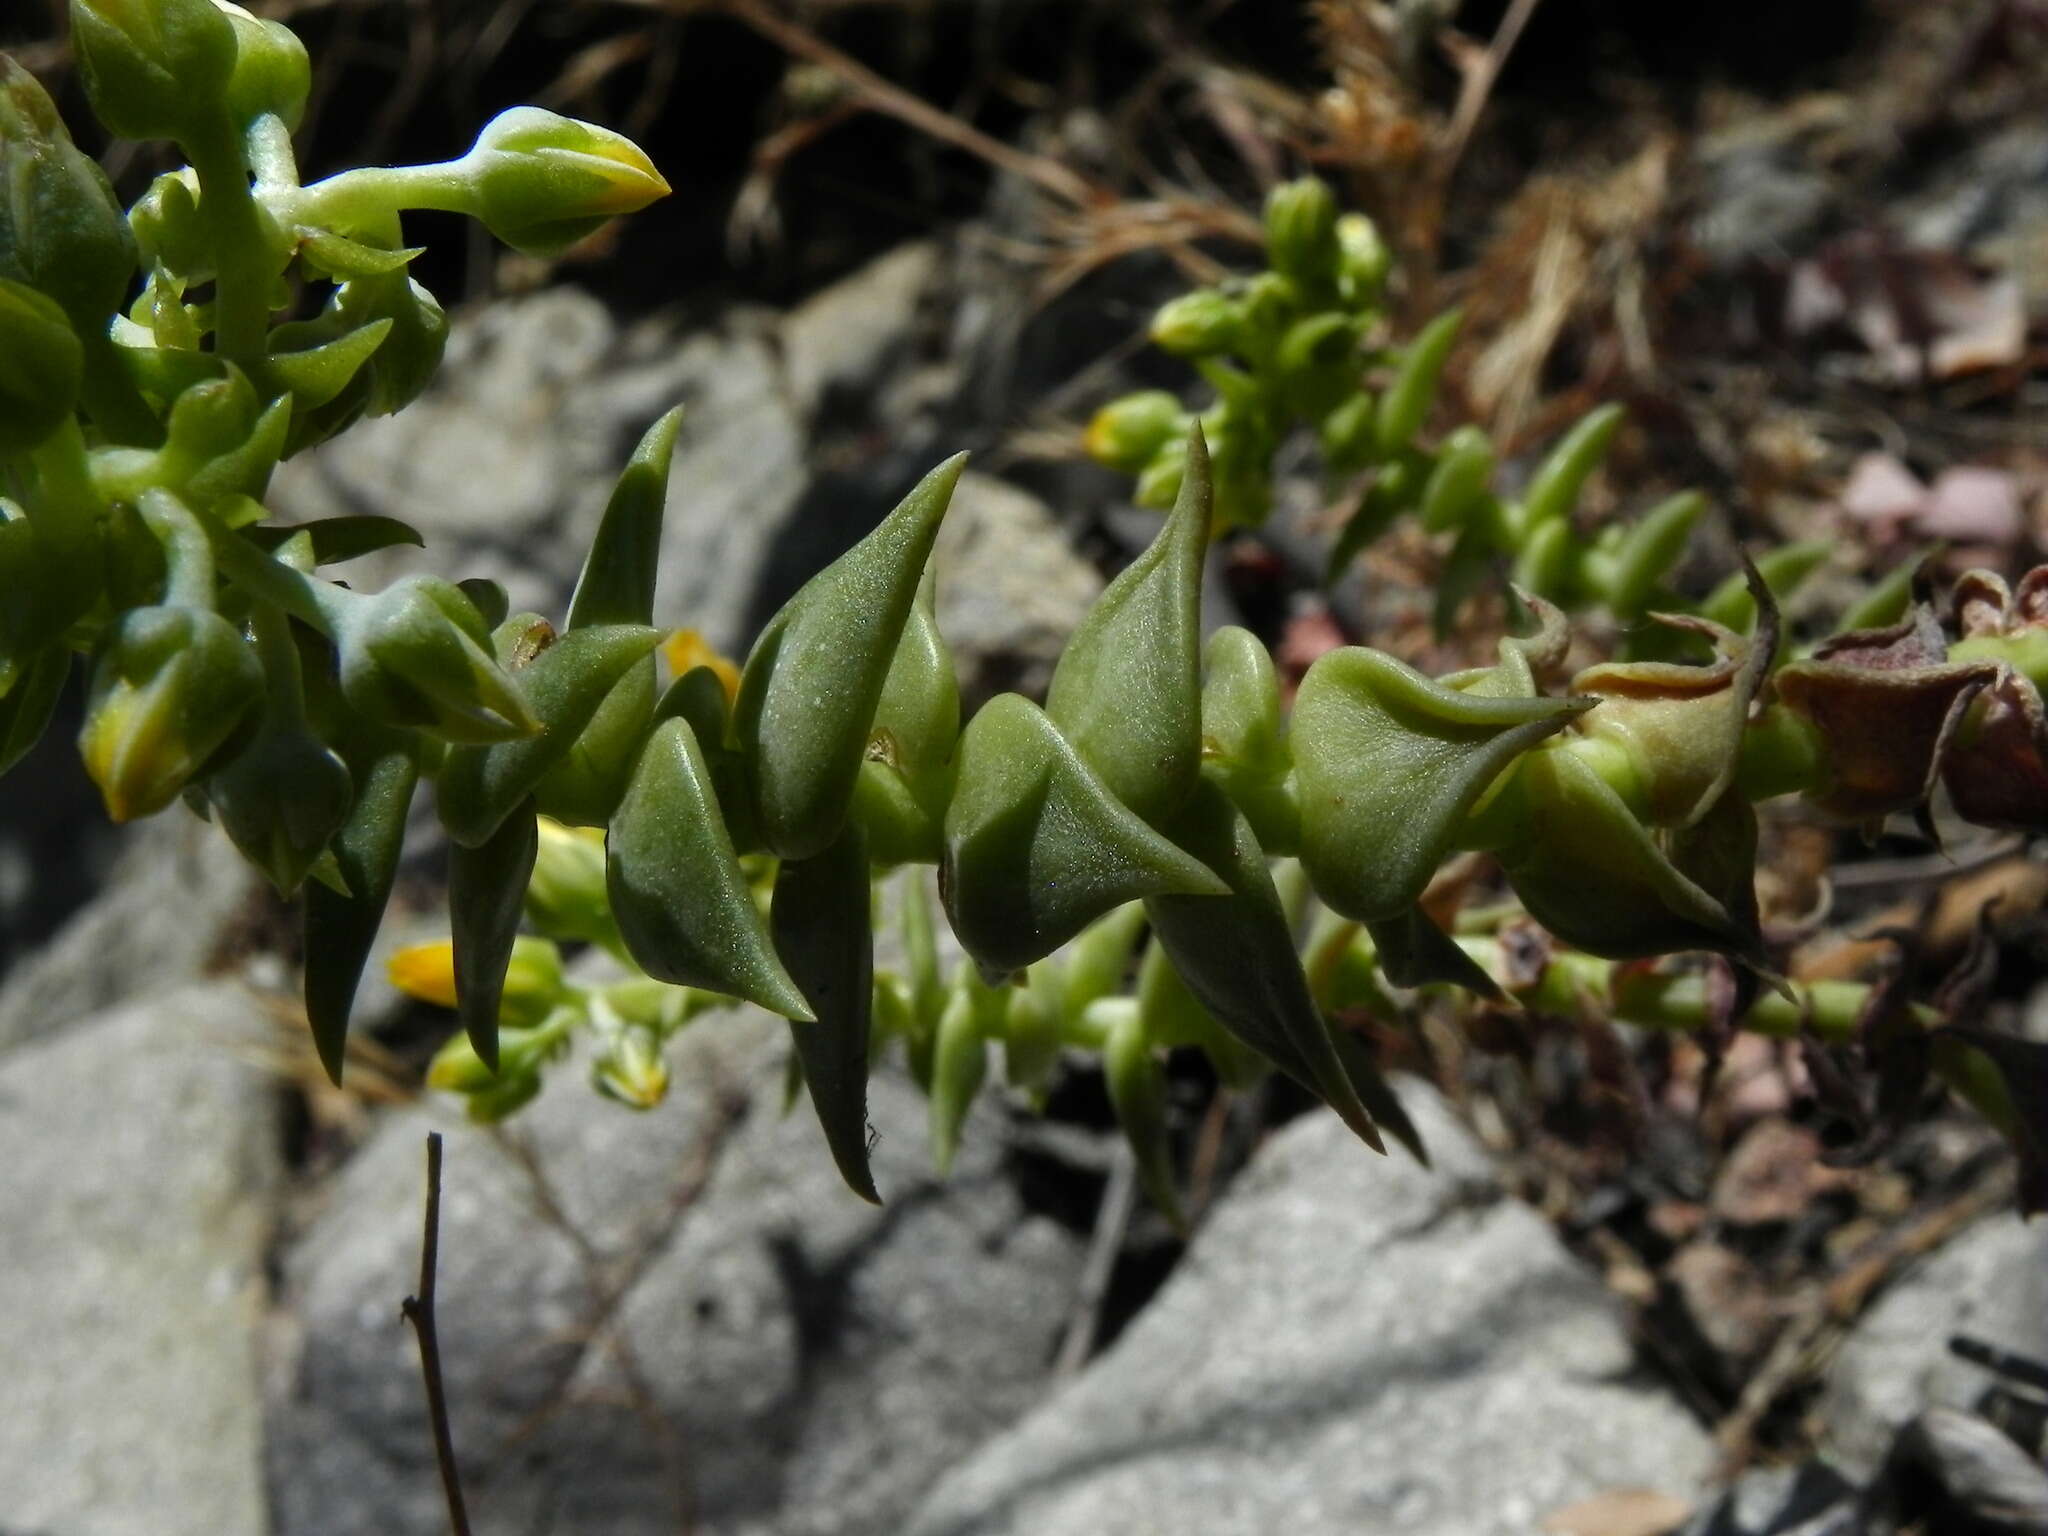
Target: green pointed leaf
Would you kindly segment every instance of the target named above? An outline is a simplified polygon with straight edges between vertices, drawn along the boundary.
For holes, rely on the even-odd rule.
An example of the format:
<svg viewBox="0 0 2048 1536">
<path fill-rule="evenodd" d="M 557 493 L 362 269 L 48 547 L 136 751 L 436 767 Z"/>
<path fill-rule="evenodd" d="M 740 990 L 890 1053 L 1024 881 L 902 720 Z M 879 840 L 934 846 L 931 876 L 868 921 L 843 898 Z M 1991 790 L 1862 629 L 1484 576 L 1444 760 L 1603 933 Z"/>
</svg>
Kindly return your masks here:
<svg viewBox="0 0 2048 1536">
<path fill-rule="evenodd" d="M 324 852 L 331 837 L 344 825 L 355 796 L 350 775 L 341 757 L 303 728 L 272 726 L 261 729 L 254 740 L 209 780 L 206 791 L 221 825 L 246 859 L 270 879 L 281 895 L 293 896 Z"/>
<path fill-rule="evenodd" d="M 302 237 L 299 248 L 302 259 L 312 271 L 335 280 L 383 276 L 401 271 L 425 249 L 417 247 L 391 249 L 363 243 L 327 230 L 316 230 Z"/>
<path fill-rule="evenodd" d="M 1425 1169 L 1432 1165 L 1419 1131 L 1400 1100 L 1379 1070 L 1366 1044 L 1355 1032 L 1341 1030 L 1334 1033 L 1337 1048 L 1360 1098 L 1377 1125 L 1396 1138 Z"/>
<path fill-rule="evenodd" d="M 819 853 L 835 839 L 846 817 L 877 708 L 942 517 L 966 458 L 961 454 L 934 469 L 871 534 L 803 587 L 770 623 L 747 662 L 735 711 L 735 735 L 752 773 L 758 826 L 772 852 L 796 859 Z"/>
<path fill-rule="evenodd" d="M 1705 497 L 1694 490 L 1673 496 L 1650 510 L 1627 531 L 1614 558 L 1611 572 L 1602 595 L 1609 608 L 1620 618 L 1639 617 L 1661 581 L 1681 557 L 1693 527 L 1706 509 Z"/>
<path fill-rule="evenodd" d="M 406 821 L 419 771 L 410 743 L 389 738 L 390 744 L 355 761 L 355 802 L 329 845 L 347 894 L 315 881 L 304 892 L 305 971 L 304 997 L 315 1046 L 331 1082 L 341 1084 L 347 1029 L 361 974 L 381 924 L 398 867 Z"/>
<path fill-rule="evenodd" d="M 529 801 L 504 818 L 486 841 L 473 847 L 457 843 L 451 847 L 448 898 L 458 1016 L 479 1059 L 497 1071 L 499 1013 L 527 885 L 536 858 L 538 841 L 535 817 Z"/>
<path fill-rule="evenodd" d="M 1319 895 L 1332 909 L 1360 921 L 1401 919 L 1414 906 L 1455 841 L 1462 820 L 1488 786 L 1520 755 L 1586 709 L 1586 700 L 1484 697 L 1445 687 L 1378 651 L 1352 647 L 1326 653 L 1309 671 L 1297 696 L 1291 736 L 1301 794 L 1302 861 Z"/>
<path fill-rule="evenodd" d="M 952 750 L 960 730 L 960 694 L 950 651 L 939 632 L 933 610 L 933 581 L 929 570 L 903 629 L 872 724 L 856 790 L 854 814 L 868 832 L 870 858 L 883 867 L 911 861 L 936 862 L 941 850 L 944 809 L 950 790 Z"/>
<path fill-rule="evenodd" d="M 1019 970 L 1050 953 L 1113 908 L 1140 897 L 1169 892 L 1221 895 L 1227 888 L 1213 872 L 1162 836 L 1121 803 L 1037 708 L 1017 695 L 1000 695 L 975 715 L 960 739 L 956 787 L 946 815 L 946 854 L 941 869 L 941 887 L 952 926 L 970 955 L 994 974 Z"/>
<path fill-rule="evenodd" d="M 622 624 L 570 630 L 513 672 L 527 705 L 542 728 L 534 736 L 482 746 L 459 746 L 450 751 L 438 781 L 437 802 L 443 824 L 458 843 L 474 846 L 482 842 L 568 752 L 623 676 L 638 663 L 649 658 L 661 637 L 659 630 Z"/>
<path fill-rule="evenodd" d="M 778 869 L 771 912 L 772 939 L 815 1018 L 791 1023 L 792 1034 L 804 1079 L 836 1165 L 852 1190 L 866 1201 L 881 1203 L 870 1168 L 867 1090 L 873 996 L 873 973 L 869 865 L 860 829 L 850 824 L 832 846 L 814 858 L 784 861 Z"/>
<path fill-rule="evenodd" d="M 656 575 L 673 450 L 684 412 L 679 406 L 656 420 L 642 437 L 615 486 L 588 553 L 569 609 L 568 625 L 571 630 L 597 625 L 652 624 Z"/>
<path fill-rule="evenodd" d="M 644 747 L 607 837 L 607 886 L 614 916 L 631 955 L 648 974 L 664 981 L 740 997 L 790 1018 L 809 1018 L 803 994 L 783 967 L 736 856 L 714 793 L 710 773 L 690 723 L 677 717 L 658 724 Z"/>
<path fill-rule="evenodd" d="M 1156 1047 L 1200 1049 L 1210 1060 L 1222 1081 L 1231 1088 L 1246 1089 L 1264 1077 L 1274 1065 L 1268 1058 L 1236 1037 L 1198 1000 L 1173 965 L 1163 945 L 1152 942 L 1143 951 L 1133 998 L 1146 1042 Z"/>
<path fill-rule="evenodd" d="M 1448 936 L 1420 906 L 1413 906 L 1397 917 L 1366 921 L 1366 926 L 1375 945 L 1381 971 L 1394 986 L 1416 987 L 1434 984 L 1456 985 L 1483 997 L 1498 999 L 1502 995 L 1495 981 Z"/>
<path fill-rule="evenodd" d="M 1211 512 L 1208 452 L 1198 426 L 1187 441 L 1187 471 L 1173 509 L 1151 546 L 1109 585 L 1072 636 L 1054 672 L 1046 704 L 1046 716 L 1120 801 L 1149 822 L 1169 815 L 1187 796 L 1198 774 L 1201 754 L 1200 611 L 1201 580 Z"/>
<path fill-rule="evenodd" d="M 1454 309 L 1434 318 L 1407 347 L 1394 376 L 1379 401 L 1374 427 L 1380 454 L 1389 455 L 1408 446 L 1424 424 L 1437 395 L 1441 376 L 1462 325 L 1462 312 Z"/>
<path fill-rule="evenodd" d="M 1568 431 L 1534 472 L 1524 490 L 1513 521 L 1523 540 L 1551 522 L 1569 522 L 1585 483 L 1604 460 L 1626 415 L 1620 405 L 1608 404 L 1594 408 Z"/>
<path fill-rule="evenodd" d="M 60 644 L 43 650 L 29 657 L 5 692 L 0 695 L 0 775 L 4 775 L 32 749 L 43 735 L 55 711 L 70 671 L 70 652 Z"/>
<path fill-rule="evenodd" d="M 400 545 L 424 547 L 424 538 L 415 528 L 399 519 L 376 515 L 347 515 L 288 525 L 268 524 L 247 529 L 242 535 L 262 550 L 274 551 L 301 533 L 310 537 L 313 565 L 318 566 L 343 562 Z"/>
<path fill-rule="evenodd" d="M 1233 1034 L 1321 1096 L 1364 1142 L 1383 1151 L 1380 1139 L 1336 1053 L 1327 1022 L 1311 998 L 1292 929 L 1263 852 L 1245 819 L 1218 790 L 1204 783 L 1169 828 L 1176 840 L 1228 886 L 1227 896 L 1156 895 L 1145 900 L 1156 937 L 1193 996 Z"/>
<path fill-rule="evenodd" d="M 292 396 L 294 412 L 305 413 L 336 399 L 368 362 L 392 330 L 393 321 L 387 317 L 356 328 L 330 341 L 296 350 L 269 353 L 255 368 L 266 400 L 288 392 Z"/>
<path fill-rule="evenodd" d="M 1546 750 L 1531 754 L 1522 764 L 1517 778 L 1532 807 L 1521 840 L 1499 852 L 1500 863 L 1531 916 L 1565 942 L 1607 959 L 1633 959 L 1698 948 L 1757 958 L 1757 940 L 1727 903 L 1686 875 L 1599 774 L 1571 750 Z"/>
<path fill-rule="evenodd" d="M 1480 428 L 1468 424 L 1453 431 L 1444 440 L 1420 497 L 1419 518 L 1424 529 L 1435 534 L 1472 525 L 1487 496 L 1497 461 L 1491 441 Z"/>
</svg>

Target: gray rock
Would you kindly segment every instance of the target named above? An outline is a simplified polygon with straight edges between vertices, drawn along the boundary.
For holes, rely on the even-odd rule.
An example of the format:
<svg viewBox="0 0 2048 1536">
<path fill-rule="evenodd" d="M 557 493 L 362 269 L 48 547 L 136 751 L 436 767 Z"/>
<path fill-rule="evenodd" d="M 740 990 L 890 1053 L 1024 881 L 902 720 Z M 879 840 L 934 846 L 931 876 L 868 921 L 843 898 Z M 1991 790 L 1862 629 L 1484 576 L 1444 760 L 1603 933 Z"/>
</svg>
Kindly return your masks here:
<svg viewBox="0 0 2048 1536">
<path fill-rule="evenodd" d="M 1417 1120 L 1438 1164 L 1435 1171 L 1365 1153 L 1333 1117 L 1316 1113 L 1275 1135 L 1224 1199 L 1160 1294 L 1097 1364 L 945 1480 L 908 1527 L 915 1536 L 996 1536 L 1000 1533 L 1199 1531 L 1208 1536 L 1358 1532 L 1525 1536 L 1554 1508 L 1605 1489 L 1639 1485 L 1687 1495 L 1712 1457 L 1706 1437 L 1668 1397 L 1630 1381 L 1630 1346 L 1609 1296 L 1570 1259 L 1537 1213 L 1505 1197 L 1480 1150 L 1437 1100 L 1411 1090 Z"/>
<path fill-rule="evenodd" d="M 1857 1490 L 1834 1470 L 1819 1462 L 1758 1468 L 1744 1472 L 1724 1494 L 1689 1520 L 1678 1536 L 1848 1536 L 1857 1513 Z"/>
<path fill-rule="evenodd" d="M 220 957 L 231 927 L 256 897 L 261 881 L 218 829 L 177 808 L 123 831 L 124 847 L 99 894 L 71 918 L 49 943 L 12 966 L 0 988 L 0 1053 L 148 991 L 156 995 L 202 976 Z"/>
<path fill-rule="evenodd" d="M 436 1536 L 445 1527 L 422 1412 L 417 1360 L 395 1309 L 416 1278 L 423 1132 L 432 1124 L 447 1134 L 440 1310 L 444 1364 L 467 1490 L 478 1529 L 636 1536 L 677 1530 L 685 1512 L 710 1536 L 891 1533 L 938 1474 L 1036 1399 L 1079 1272 L 1074 1239 L 1023 1209 L 997 1171 L 1001 1146 L 986 1115 L 974 1124 L 955 1179 L 941 1188 L 927 1171 L 921 1099 L 896 1076 L 879 1075 L 870 1102 L 884 1210 L 864 1206 L 839 1183 L 808 1108 L 776 1114 L 787 1028 L 747 1012 L 700 1019 L 675 1046 L 672 1102 L 643 1117 L 598 1100 L 567 1067 L 502 1138 L 462 1124 L 436 1104 L 391 1115 L 343 1173 L 284 1265 L 296 1326 L 275 1376 L 269 1468 L 279 1536 Z M 713 1147 L 708 1141 L 733 1102 L 750 1106 Z"/>
<path fill-rule="evenodd" d="M 1968 1334 L 2001 1349 L 2037 1358 L 2048 1356 L 2048 1234 L 2008 1214 L 1981 1223 L 1934 1254 L 1925 1264 L 1887 1291 L 1858 1323 L 1834 1360 L 1819 1409 L 1827 1455 L 1859 1481 L 1877 1471 L 1901 1428 L 1929 1407 L 1969 1408 L 1993 1378 L 1984 1370 L 1951 1354 L 1947 1341 L 1958 1333 Z"/>
<path fill-rule="evenodd" d="M 963 671 L 963 684 L 974 699 L 1009 690 L 1041 698 L 1062 648 L 1104 585 L 1097 568 L 1076 554 L 1050 509 L 1032 494 L 995 478 L 970 471 L 962 476 L 939 537 L 935 557 L 938 586 L 936 605 L 939 624 Z"/>
<path fill-rule="evenodd" d="M 0 1274 L 0 1523 L 50 1536 L 263 1536 L 264 1512 L 257 1336 L 265 1285 L 263 1264 L 281 1168 L 276 1099 L 262 1074 L 245 1064 L 269 1027 L 255 999 L 231 984 L 175 990 L 9 1053 L 0 1067 L 0 1223 L 8 1253 Z"/>
<path fill-rule="evenodd" d="M 869 390 L 903 361 L 916 338 L 919 309 L 931 299 L 942 270 L 940 250 L 932 241 L 918 241 L 897 247 L 805 301 L 783 318 L 779 331 L 789 398 L 806 419 L 813 419 L 835 391 L 843 394 Z"/>
</svg>

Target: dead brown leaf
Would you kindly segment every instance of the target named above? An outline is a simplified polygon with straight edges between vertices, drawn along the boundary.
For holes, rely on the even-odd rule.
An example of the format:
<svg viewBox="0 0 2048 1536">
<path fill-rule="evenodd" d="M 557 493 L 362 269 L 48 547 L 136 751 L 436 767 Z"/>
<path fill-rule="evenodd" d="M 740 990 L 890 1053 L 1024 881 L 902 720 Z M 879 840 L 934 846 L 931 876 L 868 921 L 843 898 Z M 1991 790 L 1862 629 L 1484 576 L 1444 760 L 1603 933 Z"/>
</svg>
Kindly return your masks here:
<svg viewBox="0 0 2048 1536">
<path fill-rule="evenodd" d="M 1690 1511 L 1690 1504 L 1672 1495 L 1647 1489 L 1618 1489 L 1601 1493 L 1561 1508 L 1545 1518 L 1542 1529 L 1554 1536 L 1667 1536 L 1683 1523 Z"/>
</svg>

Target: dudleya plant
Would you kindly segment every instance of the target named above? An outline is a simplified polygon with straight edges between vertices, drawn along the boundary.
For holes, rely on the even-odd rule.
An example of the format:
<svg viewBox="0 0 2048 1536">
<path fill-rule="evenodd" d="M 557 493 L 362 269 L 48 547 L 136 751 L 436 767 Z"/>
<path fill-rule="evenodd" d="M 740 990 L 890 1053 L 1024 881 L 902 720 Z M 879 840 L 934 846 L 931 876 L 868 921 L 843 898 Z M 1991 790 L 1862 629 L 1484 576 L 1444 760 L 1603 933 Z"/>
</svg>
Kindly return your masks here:
<svg viewBox="0 0 2048 1536">
<path fill-rule="evenodd" d="M 1796 792 L 1859 819 L 1917 807 L 1944 777 L 1966 815 L 2033 829 L 2048 813 L 2039 796 L 1985 792 L 2042 763 L 2039 584 L 1969 583 L 1963 638 L 1951 649 L 1928 609 L 1781 667 L 1770 587 L 1751 573 L 1752 632 L 1693 617 L 1713 662 L 1606 664 L 1562 682 L 1565 618 L 1539 596 L 1493 666 L 1434 680 L 1364 647 L 1322 657 L 1286 713 L 1271 657 L 1245 630 L 1201 634 L 1201 576 L 1218 504 L 1201 424 L 1178 442 L 1171 509 L 1153 546 L 1112 582 L 1066 648 L 1044 704 L 1003 694 L 967 718 L 934 614 L 930 560 L 962 461 L 937 466 L 874 531 L 795 594 L 737 670 L 680 641 L 662 687 L 653 570 L 679 416 L 651 425 L 607 504 L 563 623 L 513 612 L 491 583 L 412 576 L 379 593 L 343 586 L 321 569 L 417 535 L 388 518 L 275 524 L 261 500 L 278 459 L 414 396 L 440 354 L 441 312 L 406 274 L 405 210 L 457 208 L 544 253 L 666 190 L 640 151 L 606 131 L 519 108 L 450 165 L 356 170 L 301 187 L 289 151 L 305 63 L 286 31 L 207 0 L 74 0 L 82 65 L 111 127 L 174 138 L 191 163 L 159 180 L 125 221 L 26 73 L 5 75 L 0 216 L 1 745 L 11 763 L 40 735 L 76 656 L 94 677 L 81 749 L 116 818 L 148 814 L 183 796 L 305 909 L 307 1013 L 322 1062 L 339 1079 L 353 997 L 391 888 L 415 786 L 430 779 L 450 843 L 448 940 L 401 953 L 393 977 L 463 1022 L 430 1075 L 488 1119 L 515 1111 L 579 1035 L 603 1093 L 645 1108 L 667 1089 L 663 1043 L 717 1001 L 746 998 L 789 1019 L 795 1065 L 847 1184 L 870 1200 L 867 1071 L 894 1040 L 930 1093 L 941 1165 L 1000 1045 L 1009 1082 L 1040 1095 L 1062 1050 L 1096 1051 L 1150 1189 L 1172 1211 L 1161 1053 L 1199 1047 L 1232 1084 L 1277 1069 L 1328 1103 L 1367 1144 L 1414 1136 L 1346 1016 L 1399 1001 L 1391 988 L 1456 988 L 1568 1009 L 1598 998 L 1647 1025 L 1733 1024 L 1848 1038 L 1889 992 L 1793 987 L 1771 978 L 1753 891 L 1757 799 Z M 1903 1015 L 1932 1064 L 2015 1133 L 2039 1173 L 2028 1057 L 1923 1008 Z M 1359 235 L 1306 192 L 1273 213 L 1278 276 L 1357 297 L 1384 269 Z M 1458 850 L 1490 852 L 1555 949 L 1470 930 L 1430 887 Z M 1695 977 L 1634 963 L 1687 951 L 1717 952 L 1769 981 L 1716 1011 Z M 1935 724 L 1889 776 L 1869 717 L 1898 691 Z M 874 880 L 903 868 L 901 970 L 874 968 Z M 278 320 L 290 282 L 328 290 L 315 320 Z M 564 963 L 563 943 L 609 952 L 607 976 Z M 946 965 L 925 870 L 963 956 Z"/>
<path fill-rule="evenodd" d="M 1610 452 L 1624 416 L 1618 405 L 1597 406 L 1565 432 L 1512 492 L 1500 486 L 1501 449 L 1476 423 L 1432 432 L 1444 376 L 1462 327 L 1462 312 L 1446 310 L 1406 340 L 1396 339 L 1387 309 L 1392 254 L 1366 214 L 1339 211 L 1328 185 L 1312 176 L 1276 186 L 1265 207 L 1266 269 L 1178 296 L 1159 308 L 1148 329 L 1155 346 L 1190 363 L 1215 394 L 1199 411 L 1168 390 L 1150 389 L 1111 400 L 1088 423 L 1083 446 L 1100 463 L 1136 476 L 1135 499 L 1159 510 L 1171 505 L 1184 470 L 1187 431 L 1199 422 L 1211 446 L 1218 527 L 1257 527 L 1272 508 L 1275 456 L 1292 433 L 1313 435 L 1330 491 L 1354 503 L 1327 556 L 1332 581 L 1404 517 L 1447 544 L 1435 598 L 1437 628 L 1449 629 L 1462 602 L 1499 567 L 1521 588 L 1569 610 L 1595 606 L 1630 624 L 1653 612 L 1697 611 L 1723 625 L 1744 628 L 1756 611 L 1739 574 L 1695 604 L 1673 589 L 1672 577 L 1708 504 L 1700 492 L 1682 491 L 1637 516 L 1586 527 L 1578 511 L 1585 489 Z M 1828 554 L 1825 543 L 1809 541 L 1773 548 L 1757 564 L 1776 596 L 1788 595 Z M 1867 597 L 1851 625 L 1889 621 L 1903 608 L 1906 571 Z"/>
</svg>

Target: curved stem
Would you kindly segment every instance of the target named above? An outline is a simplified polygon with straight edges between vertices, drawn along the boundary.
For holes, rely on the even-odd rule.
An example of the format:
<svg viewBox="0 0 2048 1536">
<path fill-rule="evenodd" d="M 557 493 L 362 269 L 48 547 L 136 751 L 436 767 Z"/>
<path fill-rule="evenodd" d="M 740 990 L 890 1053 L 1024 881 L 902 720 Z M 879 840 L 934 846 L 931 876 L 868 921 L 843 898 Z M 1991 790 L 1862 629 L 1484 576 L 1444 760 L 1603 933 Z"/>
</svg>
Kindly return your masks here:
<svg viewBox="0 0 2048 1536">
<path fill-rule="evenodd" d="M 138 510 L 163 549 L 167 570 L 162 602 L 165 606 L 212 610 L 214 604 L 215 578 L 212 545 L 199 518 L 172 493 L 155 488 L 143 495 Z"/>
<path fill-rule="evenodd" d="M 296 224 L 321 226 L 346 234 L 386 228 L 391 217 L 403 210 L 428 210 L 473 213 L 476 199 L 467 167 L 459 161 L 400 167 L 366 167 L 346 171 L 298 190 L 292 197 L 280 201 L 280 211 Z"/>
</svg>

